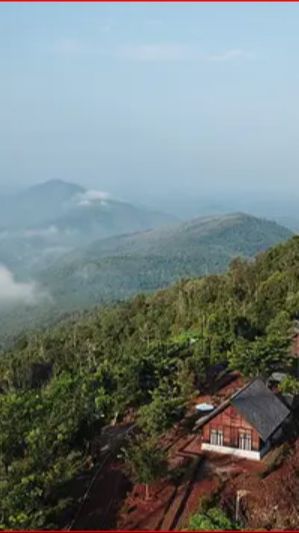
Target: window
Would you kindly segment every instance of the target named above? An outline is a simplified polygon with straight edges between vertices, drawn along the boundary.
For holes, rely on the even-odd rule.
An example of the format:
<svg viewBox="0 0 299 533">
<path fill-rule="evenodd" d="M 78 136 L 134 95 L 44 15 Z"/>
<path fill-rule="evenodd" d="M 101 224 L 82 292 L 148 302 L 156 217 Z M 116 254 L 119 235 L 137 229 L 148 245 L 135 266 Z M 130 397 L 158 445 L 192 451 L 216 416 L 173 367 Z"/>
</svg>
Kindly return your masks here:
<svg viewBox="0 0 299 533">
<path fill-rule="evenodd" d="M 245 450 L 251 450 L 252 448 L 252 443 L 251 432 L 249 431 L 241 431 L 239 434 L 239 448 Z"/>
<path fill-rule="evenodd" d="M 210 435 L 210 443 L 214 445 L 223 446 L 223 430 L 219 429 L 212 429 Z"/>
</svg>

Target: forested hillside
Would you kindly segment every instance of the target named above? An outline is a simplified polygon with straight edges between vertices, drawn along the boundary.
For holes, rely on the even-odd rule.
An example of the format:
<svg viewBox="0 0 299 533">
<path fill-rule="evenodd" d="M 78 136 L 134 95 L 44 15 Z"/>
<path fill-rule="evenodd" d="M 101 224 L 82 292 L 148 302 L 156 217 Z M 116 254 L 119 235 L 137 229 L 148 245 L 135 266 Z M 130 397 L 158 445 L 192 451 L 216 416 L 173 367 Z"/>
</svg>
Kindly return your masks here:
<svg viewBox="0 0 299 533">
<path fill-rule="evenodd" d="M 120 420 L 130 408 L 144 421 L 143 430 L 149 434 L 163 432 L 172 421 L 178 407 L 183 407 L 195 388 L 204 386 L 207 371 L 212 364 L 225 361 L 248 376 L 260 374 L 266 376 L 274 369 L 290 367 L 290 343 L 293 321 L 299 312 L 299 237 L 294 238 L 262 254 L 253 262 L 235 259 L 226 274 L 184 281 L 150 296 L 139 295 L 131 301 L 117 306 L 102 308 L 79 319 L 66 322 L 42 334 L 24 336 L 13 349 L 2 355 L 0 362 L 0 387 L 1 512 L 2 528 L 20 528 L 61 527 L 77 508 L 76 499 L 69 500 L 68 484 L 81 470 L 93 436 L 99 433 L 102 426 L 112 421 L 116 414 Z M 62 509 L 69 509 L 69 514 L 64 514 Z"/>
<path fill-rule="evenodd" d="M 70 306 L 94 305 L 100 300 L 119 300 L 142 291 L 152 291 L 159 288 L 163 288 L 183 277 L 196 276 L 224 271 L 235 256 L 250 257 L 290 237 L 290 231 L 274 222 L 239 213 L 230 215 L 209 217 L 200 217 L 190 221 L 167 227 L 95 241 L 85 249 L 67 255 L 49 269 L 40 273 L 39 280 L 48 286 L 53 296 L 63 307 Z"/>
<path fill-rule="evenodd" d="M 37 292 L 46 295 L 32 305 L 20 302 L 2 306 L 0 301 L 0 345 L 25 329 L 52 324 L 65 313 L 89 309 L 93 306 L 123 300 L 141 292 L 148 293 L 167 286 L 183 278 L 224 272 L 233 258 L 240 256 L 245 258 L 253 257 L 258 253 L 291 237 L 291 231 L 273 222 L 240 213 L 230 215 L 209 217 L 200 217 L 190 221 L 152 230 L 123 235 L 107 239 L 100 239 L 82 248 L 65 255 L 53 264 L 49 261 L 50 266 L 35 273 L 35 281 L 39 282 Z"/>
<path fill-rule="evenodd" d="M 0 262 L 10 269 L 22 279 L 27 280 L 37 271 L 48 266 L 56 260 L 72 250 L 80 248 L 96 239 L 106 238 L 124 233 L 142 231 L 173 223 L 177 221 L 176 217 L 125 202 L 119 201 L 100 191 L 86 189 L 78 185 L 58 180 L 52 180 L 36 185 L 16 194 L 5 197 L 0 197 Z"/>
</svg>

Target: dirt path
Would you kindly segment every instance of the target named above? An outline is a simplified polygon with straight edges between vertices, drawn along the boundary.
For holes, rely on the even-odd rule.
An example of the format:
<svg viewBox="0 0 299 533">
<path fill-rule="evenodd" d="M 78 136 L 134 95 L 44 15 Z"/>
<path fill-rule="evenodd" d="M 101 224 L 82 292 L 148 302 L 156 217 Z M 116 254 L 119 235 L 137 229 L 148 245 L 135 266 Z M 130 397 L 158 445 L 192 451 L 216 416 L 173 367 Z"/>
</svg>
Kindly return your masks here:
<svg viewBox="0 0 299 533">
<path fill-rule="evenodd" d="M 138 529 L 149 530 L 166 530 L 181 529 L 187 525 L 190 514 L 197 512 L 201 499 L 215 490 L 219 484 L 222 475 L 218 468 L 227 471 L 224 459 L 220 458 L 221 466 L 218 458 L 213 466 L 213 459 L 207 458 L 200 452 L 200 435 L 192 433 L 194 419 L 199 416 L 195 411 L 195 402 L 203 400 L 204 395 L 193 400 L 183 421 L 173 427 L 161 439 L 161 445 L 167 452 L 171 474 L 166 480 L 158 482 L 152 487 L 152 501 L 145 501 L 144 494 L 144 487 L 136 485 L 132 487 L 125 473 L 121 464 L 117 462 L 115 451 L 122 439 L 122 432 L 126 428 L 120 428 L 119 442 L 114 449 L 115 437 L 113 428 L 108 428 L 105 436 L 106 440 L 101 443 L 101 450 L 106 450 L 107 454 L 111 455 L 103 469 L 99 470 L 95 477 L 92 488 L 85 501 L 72 529 L 116 529 L 134 530 Z M 224 384 L 218 394 L 225 394 L 232 388 L 238 387 L 238 376 L 232 376 L 235 378 Z M 181 472 L 182 477 L 177 476 Z"/>
<path fill-rule="evenodd" d="M 203 471 L 203 461 L 199 458 L 194 458 L 191 462 L 189 467 L 187 470 L 181 485 L 179 486 L 171 503 L 163 519 L 159 525 L 159 529 L 164 530 L 171 530 L 175 528 L 180 519 L 182 513 L 185 507 L 188 500 L 193 487 L 193 484 L 196 477 L 201 475 L 201 471 Z"/>
<path fill-rule="evenodd" d="M 131 484 L 122 470 L 116 459 L 117 454 L 122 444 L 128 435 L 134 431 L 134 424 L 129 424 L 107 427 L 103 432 L 98 444 L 101 455 L 101 460 L 94 468 L 91 477 L 84 494 L 73 518 L 67 530 L 90 529 L 107 529 L 115 527 L 117 512 L 126 494 L 131 487 Z"/>
<path fill-rule="evenodd" d="M 116 527 L 118 512 L 127 493 L 131 488 L 131 484 L 121 470 L 119 464 L 108 464 L 98 476 L 93 486 L 92 492 L 74 526 L 72 530 L 78 530 L 83 529 L 87 530 L 112 529 Z"/>
</svg>

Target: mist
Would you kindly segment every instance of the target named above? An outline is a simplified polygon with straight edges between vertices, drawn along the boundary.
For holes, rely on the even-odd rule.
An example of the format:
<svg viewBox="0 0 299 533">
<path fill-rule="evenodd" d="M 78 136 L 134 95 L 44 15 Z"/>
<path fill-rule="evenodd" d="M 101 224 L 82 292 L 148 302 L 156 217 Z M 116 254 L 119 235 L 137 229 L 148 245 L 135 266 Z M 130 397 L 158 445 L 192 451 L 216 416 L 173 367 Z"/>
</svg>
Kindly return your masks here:
<svg viewBox="0 0 299 533">
<path fill-rule="evenodd" d="M 12 4 L 1 7 L 0 58 L 2 71 L 1 92 L 3 102 L 0 129 L 1 152 L 0 165 L 0 186 L 6 193 L 55 178 L 77 183 L 91 190 L 107 191 L 112 197 L 183 214 L 197 201 L 199 206 L 190 208 L 193 214 L 199 214 L 205 197 L 210 205 L 213 198 L 219 209 L 235 208 L 245 194 L 275 201 L 280 196 L 299 196 L 297 150 L 299 127 L 297 98 L 299 87 L 297 63 L 299 48 L 297 27 L 298 5 L 239 5 L 211 6 L 203 4 L 187 5 L 123 5 L 121 11 L 112 6 L 98 4 L 74 5 L 60 4 L 27 6 L 24 10 Z"/>
<path fill-rule="evenodd" d="M 49 300 L 49 294 L 35 282 L 21 282 L 16 280 L 12 272 L 7 267 L 0 263 L 0 305 L 3 309 L 3 306 L 18 303 L 23 303 L 29 305 L 35 305 L 44 300 Z"/>
</svg>

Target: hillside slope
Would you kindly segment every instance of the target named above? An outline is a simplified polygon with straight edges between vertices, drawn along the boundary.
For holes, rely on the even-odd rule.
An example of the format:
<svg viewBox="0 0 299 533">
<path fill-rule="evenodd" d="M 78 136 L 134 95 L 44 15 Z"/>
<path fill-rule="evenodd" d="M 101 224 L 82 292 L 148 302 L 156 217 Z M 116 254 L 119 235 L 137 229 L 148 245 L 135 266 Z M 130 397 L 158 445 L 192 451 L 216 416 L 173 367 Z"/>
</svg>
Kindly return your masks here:
<svg viewBox="0 0 299 533">
<path fill-rule="evenodd" d="M 206 217 L 159 229 L 95 241 L 90 245 L 62 257 L 57 261 L 46 269 L 35 272 L 35 281 L 39 283 L 40 291 L 48 296 L 30 305 L 21 302 L 0 308 L 0 346 L 25 329 L 50 325 L 67 313 L 87 309 L 103 303 L 123 300 L 140 292 L 150 292 L 183 278 L 223 272 L 235 256 L 251 257 L 275 244 L 288 239 L 291 235 L 290 231 L 273 222 L 238 213 L 221 217 Z"/>
<path fill-rule="evenodd" d="M 239 213 L 220 217 L 206 217 L 160 229 L 96 241 L 85 249 L 68 255 L 50 269 L 42 272 L 38 280 L 49 286 L 52 296 L 60 299 L 62 307 L 71 302 L 75 306 L 96 304 L 100 301 L 122 299 L 141 291 L 150 291 L 164 287 L 183 277 L 189 277 L 224 271 L 235 256 L 251 257 L 275 244 L 287 239 L 291 236 L 291 232 L 275 223 L 244 214 Z"/>
<path fill-rule="evenodd" d="M 178 219 L 174 216 L 130 204 L 126 202 L 118 201 L 99 191 L 86 189 L 77 185 L 59 180 L 53 180 L 28 188 L 22 192 L 0 200 L 0 262 L 21 276 L 32 275 L 35 271 L 47 266 L 66 253 L 89 243 L 95 239 L 105 238 L 125 233 L 147 230 L 176 222 Z"/>
<path fill-rule="evenodd" d="M 291 371 L 290 345 L 294 319 L 299 317 L 299 236 L 258 256 L 254 262 L 235 260 L 226 274 L 182 281 L 169 288 L 147 296 L 138 295 L 134 300 L 113 307 L 101 308 L 79 319 L 70 320 L 41 334 L 27 334 L 9 351 L 0 358 L 1 484 L 2 525 L 6 529 L 67 528 L 79 505 L 78 491 L 69 491 L 81 483 L 93 438 L 100 433 L 104 424 L 111 423 L 117 412 L 120 419 L 129 412 L 137 415 L 146 439 L 154 429 L 160 435 L 173 424 L 174 416 L 182 416 L 183 408 L 193 392 L 204 387 L 211 365 L 224 363 L 248 376 L 261 375 L 266 378 L 276 369 Z M 287 528 L 289 517 L 278 507 L 274 518 L 281 528 Z M 293 493 L 294 513 L 298 515 L 299 507 L 298 493 Z M 286 481 L 290 487 L 292 483 L 292 472 Z M 102 455 L 95 460 L 101 465 Z"/>
</svg>

